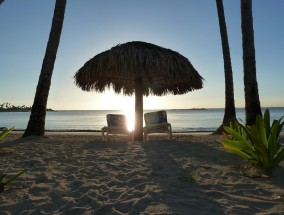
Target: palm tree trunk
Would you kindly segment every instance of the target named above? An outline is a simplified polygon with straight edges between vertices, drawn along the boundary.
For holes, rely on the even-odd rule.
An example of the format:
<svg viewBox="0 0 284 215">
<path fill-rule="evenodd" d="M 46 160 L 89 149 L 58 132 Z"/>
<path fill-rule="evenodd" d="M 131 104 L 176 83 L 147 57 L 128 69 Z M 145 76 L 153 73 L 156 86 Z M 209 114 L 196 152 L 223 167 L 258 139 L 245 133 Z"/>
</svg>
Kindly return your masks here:
<svg viewBox="0 0 284 215">
<path fill-rule="evenodd" d="M 255 123 L 256 117 L 258 114 L 262 114 L 260 104 L 258 90 L 258 85 L 256 75 L 256 66 L 255 55 L 254 36 L 253 24 L 252 7 L 252 0 L 241 0 L 241 21 L 242 37 L 243 57 L 244 79 L 245 104 L 246 122 L 247 125 L 251 125 Z"/>
<path fill-rule="evenodd" d="M 224 131 L 223 126 L 225 125 L 229 125 L 231 121 L 236 121 L 236 115 L 234 97 L 233 76 L 231 63 L 230 52 L 229 44 L 228 40 L 226 24 L 224 12 L 223 1 L 221 0 L 216 0 L 217 9 L 219 21 L 220 32 L 221 36 L 222 46 L 224 64 L 225 86 L 225 107 L 224 116 L 222 124 L 213 134 L 219 134 L 223 132 Z"/>
<path fill-rule="evenodd" d="M 23 135 L 23 137 L 34 135 L 40 135 L 38 136 L 44 135 L 45 131 L 45 125 L 46 109 L 49 92 L 53 70 L 55 62 L 61 34 L 63 25 L 65 9 L 66 5 L 66 0 L 56 0 L 54 12 L 51 29 L 47 46 L 43 62 L 39 79 L 33 104 L 29 121 L 26 129 Z"/>
</svg>

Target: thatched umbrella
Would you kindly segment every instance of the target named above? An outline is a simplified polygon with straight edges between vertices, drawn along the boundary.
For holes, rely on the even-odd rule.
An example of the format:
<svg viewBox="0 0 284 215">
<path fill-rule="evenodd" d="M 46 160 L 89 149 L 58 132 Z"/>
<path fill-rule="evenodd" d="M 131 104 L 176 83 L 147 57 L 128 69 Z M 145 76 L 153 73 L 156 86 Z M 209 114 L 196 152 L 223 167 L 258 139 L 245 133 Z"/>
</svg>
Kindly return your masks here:
<svg viewBox="0 0 284 215">
<path fill-rule="evenodd" d="M 75 84 L 85 91 L 96 91 L 103 92 L 106 87 L 112 87 L 116 93 L 122 93 L 125 95 L 131 95 L 135 92 L 135 123 L 134 140 L 143 140 L 143 95 L 147 96 L 150 94 L 161 96 L 171 93 L 175 95 L 189 92 L 196 89 L 201 89 L 203 85 L 202 78 L 191 64 L 188 59 L 177 52 L 148 43 L 136 41 L 118 45 L 108 50 L 97 55 L 85 63 L 83 67 L 78 70 L 75 75 Z"/>
</svg>

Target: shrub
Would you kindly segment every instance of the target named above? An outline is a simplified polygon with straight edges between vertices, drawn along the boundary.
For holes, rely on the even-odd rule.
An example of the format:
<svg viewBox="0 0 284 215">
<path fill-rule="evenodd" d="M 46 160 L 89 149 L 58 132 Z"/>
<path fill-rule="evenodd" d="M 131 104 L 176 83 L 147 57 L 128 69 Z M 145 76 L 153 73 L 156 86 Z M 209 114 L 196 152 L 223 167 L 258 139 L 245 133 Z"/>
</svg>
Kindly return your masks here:
<svg viewBox="0 0 284 215">
<path fill-rule="evenodd" d="M 4 191 L 6 185 L 13 181 L 13 180 L 21 175 L 27 171 L 25 170 L 23 170 L 15 174 L 10 176 L 7 179 L 6 175 L 7 177 L 6 170 L 9 168 L 7 167 L 4 171 L 0 171 L 0 193 Z M 11 128 L 0 133 L 0 140 L 1 140 L 7 135 L 14 129 L 14 128 L 15 127 Z"/>
<path fill-rule="evenodd" d="M 224 130 L 228 133 L 224 133 L 224 139 L 220 142 L 227 150 L 241 157 L 251 163 L 260 166 L 267 174 L 272 175 L 273 168 L 276 166 L 284 159 L 284 148 L 280 145 L 279 138 L 280 133 L 283 127 L 282 117 L 278 120 L 273 121 L 272 125 L 270 125 L 270 116 L 269 109 L 266 109 L 263 117 L 260 115 L 257 116 L 255 124 L 251 126 L 246 126 L 240 123 L 236 122 L 228 127 L 229 126 L 224 126 Z"/>
<path fill-rule="evenodd" d="M 11 182 L 16 178 L 20 176 L 21 175 L 27 171 L 25 170 L 23 170 L 15 174 L 10 176 L 5 180 L 5 179 L 7 175 L 6 173 L 5 173 L 8 168 L 8 167 L 2 172 L 0 172 L 0 193 L 4 191 L 5 190 L 5 186 Z"/>
<path fill-rule="evenodd" d="M 1 140 L 11 132 L 14 128 L 14 127 L 11 128 L 1 132 L 0 135 L 0 140 Z"/>
</svg>

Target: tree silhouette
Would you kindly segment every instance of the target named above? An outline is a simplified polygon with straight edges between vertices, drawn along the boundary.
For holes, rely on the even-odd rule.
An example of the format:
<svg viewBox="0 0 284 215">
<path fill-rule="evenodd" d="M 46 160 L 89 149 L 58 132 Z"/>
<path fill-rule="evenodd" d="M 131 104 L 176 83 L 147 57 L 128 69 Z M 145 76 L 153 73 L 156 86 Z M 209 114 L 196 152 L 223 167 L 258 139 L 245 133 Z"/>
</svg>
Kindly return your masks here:
<svg viewBox="0 0 284 215">
<path fill-rule="evenodd" d="M 260 104 L 258 90 L 258 85 L 256 75 L 256 66 L 255 55 L 254 36 L 253 24 L 252 7 L 252 0 L 241 0 L 241 21 L 242 37 L 243 59 L 244 84 L 245 100 L 245 104 L 246 124 L 251 125 L 255 123 L 257 114 L 262 114 Z"/>
<path fill-rule="evenodd" d="M 51 29 L 47 46 L 44 58 L 38 83 L 30 117 L 27 127 L 22 137 L 33 135 L 40 135 L 38 136 L 44 135 L 45 131 L 45 125 L 46 109 L 49 92 L 53 70 L 56 58 L 56 56 L 60 40 L 63 24 L 66 5 L 66 0 L 56 0 L 54 12 Z"/>
<path fill-rule="evenodd" d="M 225 125 L 229 125 L 231 121 L 236 121 L 236 115 L 234 97 L 233 76 L 231 62 L 230 51 L 227 33 L 227 29 L 226 24 L 224 12 L 223 1 L 221 0 L 216 0 L 217 9 L 219 22 L 220 32 L 221 36 L 222 46 L 224 65 L 225 85 L 225 105 L 224 116 L 222 124 L 214 133 L 214 134 L 218 134 L 222 133 L 223 130 L 224 132 L 223 126 Z"/>
</svg>

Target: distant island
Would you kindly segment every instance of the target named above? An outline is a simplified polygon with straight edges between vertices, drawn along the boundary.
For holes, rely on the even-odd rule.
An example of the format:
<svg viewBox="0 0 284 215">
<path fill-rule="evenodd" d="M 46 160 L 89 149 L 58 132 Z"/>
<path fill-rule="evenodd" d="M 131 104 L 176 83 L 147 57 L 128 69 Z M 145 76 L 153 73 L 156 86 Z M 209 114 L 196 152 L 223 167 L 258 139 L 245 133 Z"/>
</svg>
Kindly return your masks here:
<svg viewBox="0 0 284 215">
<path fill-rule="evenodd" d="M 10 104 L 11 103 L 4 103 L 0 104 L 0 112 L 27 112 L 31 111 L 32 107 L 30 106 L 23 105 L 19 106 L 15 106 Z M 49 108 L 47 108 L 47 111 L 55 111 Z"/>
<path fill-rule="evenodd" d="M 187 109 L 168 109 L 171 110 L 208 110 L 205 108 L 189 108 Z"/>
</svg>

